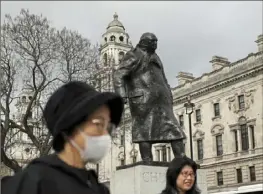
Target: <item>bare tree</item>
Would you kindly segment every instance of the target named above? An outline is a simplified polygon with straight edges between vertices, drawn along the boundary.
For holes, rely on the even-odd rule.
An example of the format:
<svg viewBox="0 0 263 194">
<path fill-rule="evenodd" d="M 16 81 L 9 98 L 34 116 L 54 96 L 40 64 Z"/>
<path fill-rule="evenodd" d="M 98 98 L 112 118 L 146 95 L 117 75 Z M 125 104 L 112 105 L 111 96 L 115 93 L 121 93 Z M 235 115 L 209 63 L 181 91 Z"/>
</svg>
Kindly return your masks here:
<svg viewBox="0 0 263 194">
<path fill-rule="evenodd" d="M 100 64 L 98 45 L 93 46 L 88 39 L 84 38 L 77 32 L 69 30 L 65 28 L 58 32 L 55 28 L 50 27 L 50 23 L 45 17 L 32 14 L 27 10 L 22 9 L 20 14 L 14 18 L 7 14 L 1 29 L 1 73 L 0 77 L 1 87 L 1 162 L 17 173 L 22 167 L 22 162 L 12 155 L 11 149 L 15 146 L 18 148 L 25 144 L 24 140 L 14 138 L 23 134 L 27 139 L 25 152 L 27 153 L 33 150 L 36 153 L 29 157 L 23 158 L 27 162 L 35 157 L 48 154 L 51 148 L 51 135 L 48 131 L 45 126 L 43 115 L 44 105 L 50 95 L 56 88 L 62 84 L 72 80 L 78 80 L 85 81 L 101 91 L 111 90 L 112 85 L 111 76 L 113 69 L 113 65 Z M 28 96 L 19 95 L 25 91 Z"/>
<path fill-rule="evenodd" d="M 92 83 L 91 81 L 94 77 L 95 72 L 98 68 L 99 62 L 99 54 L 97 46 L 92 46 L 89 40 L 81 36 L 78 32 L 69 30 L 65 28 L 61 29 L 63 30 L 57 32 L 59 43 L 59 54 L 60 52 L 59 61 L 61 74 L 61 78 L 60 78 L 63 83 L 66 83 L 73 80 L 78 80 Z"/>
<path fill-rule="evenodd" d="M 56 51 L 58 46 L 55 29 L 51 28 L 47 19 L 41 16 L 30 14 L 28 10 L 22 9 L 20 15 L 13 20 L 10 15 L 6 15 L 5 22 L 2 27 L 1 40 L 1 70 L 2 74 L 1 85 L 2 85 L 1 94 L 1 162 L 16 172 L 22 168 L 19 162 L 7 155 L 4 148 L 7 146 L 7 134 L 17 130 L 21 133 L 25 134 L 29 137 L 33 147 L 38 151 L 39 155 L 44 155 L 48 153 L 51 147 L 51 137 L 47 130 L 45 129 L 41 112 L 39 113 L 35 119 L 32 119 L 32 112 L 36 109 L 43 110 L 42 106 L 49 89 L 57 79 L 53 72 L 54 68 L 53 64 L 57 57 Z M 32 94 L 21 117 L 16 119 L 11 116 L 13 111 L 10 109 L 14 108 L 13 100 L 19 97 L 18 95 L 24 87 L 28 88 Z M 41 130 L 41 137 L 35 133 L 35 129 Z"/>
<path fill-rule="evenodd" d="M 100 60 L 100 56 L 99 49 L 98 45 L 91 45 L 89 40 L 81 36 L 78 32 L 69 30 L 64 28 L 60 31 L 58 31 L 58 38 L 60 47 L 59 52 L 60 53 L 59 60 L 61 75 L 60 79 L 64 83 L 74 80 L 78 80 L 83 81 L 93 86 L 98 90 L 105 91 L 112 90 L 112 80 L 113 60 L 109 59 L 105 64 L 101 64 Z"/>
</svg>

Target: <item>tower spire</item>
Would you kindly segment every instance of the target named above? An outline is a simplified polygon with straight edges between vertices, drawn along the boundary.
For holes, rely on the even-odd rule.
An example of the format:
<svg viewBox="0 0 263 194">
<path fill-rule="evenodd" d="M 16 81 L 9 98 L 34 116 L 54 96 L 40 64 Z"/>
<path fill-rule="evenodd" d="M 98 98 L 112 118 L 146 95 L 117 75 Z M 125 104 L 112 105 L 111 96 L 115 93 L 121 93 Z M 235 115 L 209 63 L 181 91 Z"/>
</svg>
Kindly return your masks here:
<svg viewBox="0 0 263 194">
<path fill-rule="evenodd" d="M 118 20 L 118 15 L 115 11 L 115 14 L 113 16 L 114 20 Z"/>
</svg>

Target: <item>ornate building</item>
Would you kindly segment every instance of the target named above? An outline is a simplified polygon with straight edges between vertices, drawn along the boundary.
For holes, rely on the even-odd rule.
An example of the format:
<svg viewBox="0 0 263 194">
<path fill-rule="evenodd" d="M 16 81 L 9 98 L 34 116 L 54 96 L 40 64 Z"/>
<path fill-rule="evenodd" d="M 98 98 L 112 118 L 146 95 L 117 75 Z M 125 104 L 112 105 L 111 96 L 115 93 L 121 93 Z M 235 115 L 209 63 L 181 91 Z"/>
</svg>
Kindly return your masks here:
<svg viewBox="0 0 263 194">
<path fill-rule="evenodd" d="M 249 185 L 253 185 L 251 188 L 261 187 L 261 193 L 263 185 L 259 185 L 263 180 L 263 145 L 262 141 L 263 137 L 263 115 L 262 111 L 263 105 L 263 37 L 261 34 L 256 41 L 258 45 L 258 49 L 255 53 L 251 53 L 246 57 L 235 62 L 229 62 L 227 58 L 214 56 L 210 62 L 212 65 L 212 71 L 196 78 L 190 73 L 180 72 L 177 77 L 179 85 L 172 89 L 174 100 L 174 111 L 181 125 L 189 137 L 189 130 L 188 118 L 185 112 L 184 104 L 188 96 L 190 96 L 195 106 L 192 116 L 194 159 L 199 163 L 203 169 L 207 169 L 207 180 L 209 192 L 222 192 L 231 193 L 231 191 L 245 189 Z M 189 142 L 187 138 L 186 145 L 186 153 L 189 153 Z"/>
<path fill-rule="evenodd" d="M 8 157 L 17 161 L 19 165 L 23 167 L 28 164 L 28 162 L 39 155 L 38 151 L 33 144 L 31 140 L 27 134 L 22 132 L 18 129 L 14 128 L 15 129 L 10 130 L 7 135 L 5 141 L 5 151 Z M 15 106 L 15 113 L 12 118 L 19 125 L 22 121 L 26 112 L 28 105 L 32 99 L 33 93 L 31 89 L 27 88 L 23 88 L 17 99 Z M 40 138 L 42 132 L 41 128 L 43 127 L 39 126 L 38 118 L 40 118 L 41 112 L 38 106 L 33 105 L 31 110 L 28 115 L 28 123 L 33 132 L 34 136 Z M 2 176 L 14 173 L 8 168 L 5 165 L 1 164 L 1 176 Z"/>
<path fill-rule="evenodd" d="M 180 124 L 184 129 L 189 138 L 189 131 L 188 118 L 185 112 L 184 104 L 189 96 L 195 105 L 194 112 L 192 116 L 194 159 L 200 164 L 202 168 L 207 170 L 207 181 L 209 193 L 223 192 L 228 193 L 247 193 L 252 190 L 257 191 L 262 191 L 263 171 L 263 134 L 262 130 L 263 126 L 262 100 L 263 96 L 263 37 L 261 34 L 256 41 L 258 49 L 255 53 L 251 53 L 246 57 L 235 62 L 229 62 L 227 58 L 214 56 L 210 62 L 212 65 L 212 71 L 196 78 L 190 73 L 180 71 L 177 77 L 179 85 L 172 89 L 174 100 L 174 112 Z M 116 170 L 116 166 L 134 163 L 140 158 L 137 145 L 131 144 L 130 127 L 130 119 L 128 107 L 126 107 L 126 115 L 120 128 L 120 132 L 114 140 L 118 144 L 113 144 L 110 153 L 104 161 L 111 161 L 111 168 L 109 171 L 105 165 L 100 164 L 100 168 L 106 168 L 109 176 L 106 176 L 105 182 L 110 180 L 110 175 Z M 114 64 L 114 68 L 118 66 L 119 61 L 128 50 L 132 48 L 130 41 L 125 38 L 129 37 L 122 24 L 118 20 L 117 14 L 115 14 L 114 19 L 107 28 L 107 32 L 102 36 L 101 57 L 105 65 Z M 153 147 L 154 160 L 161 161 L 170 161 L 173 157 L 170 146 L 165 144 L 158 144 Z M 190 156 L 189 149 L 189 141 L 187 137 L 185 141 L 185 153 Z"/>
<path fill-rule="evenodd" d="M 112 80 L 113 71 L 117 68 L 119 63 L 122 58 L 132 47 L 131 42 L 129 38 L 129 34 L 125 31 L 125 27 L 118 19 L 118 15 L 115 13 L 113 17 L 113 21 L 108 24 L 106 31 L 102 36 L 100 51 L 102 66 L 99 73 L 99 89 L 102 91 L 113 91 L 113 87 Z M 133 147 L 130 142 L 130 137 L 129 133 L 125 134 L 125 133 L 129 127 L 129 120 L 125 119 L 124 118 L 129 118 L 129 111 L 128 107 L 125 107 L 125 115 L 124 113 L 122 123 L 120 128 L 118 128 L 118 132 L 114 138 L 111 147 L 109 154 L 106 157 L 100 164 L 95 167 L 94 165 L 88 165 L 92 168 L 97 168 L 99 176 L 100 181 L 110 184 L 109 183 L 112 173 L 116 170 L 116 166 L 125 164 L 130 160 L 126 156 L 126 150 L 130 150 L 130 147 Z"/>
</svg>

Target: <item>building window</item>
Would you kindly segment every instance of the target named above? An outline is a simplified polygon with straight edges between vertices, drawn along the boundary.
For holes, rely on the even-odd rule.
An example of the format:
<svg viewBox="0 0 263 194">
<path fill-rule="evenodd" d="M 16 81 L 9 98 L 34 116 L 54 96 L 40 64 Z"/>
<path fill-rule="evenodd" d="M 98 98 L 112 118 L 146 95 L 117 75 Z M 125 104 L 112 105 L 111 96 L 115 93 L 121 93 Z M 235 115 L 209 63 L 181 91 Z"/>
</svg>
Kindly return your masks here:
<svg viewBox="0 0 263 194">
<path fill-rule="evenodd" d="M 103 62 L 105 66 L 107 65 L 108 61 L 107 53 L 106 52 L 103 56 Z"/>
<path fill-rule="evenodd" d="M 167 162 L 167 153 L 166 146 L 162 146 L 162 158 L 164 162 Z"/>
<path fill-rule="evenodd" d="M 120 139 L 121 143 L 120 141 L 121 146 L 124 146 L 125 142 L 124 139 L 124 135 L 122 135 L 121 134 Z"/>
<path fill-rule="evenodd" d="M 219 103 L 215 103 L 214 106 L 214 116 L 216 117 L 220 116 L 220 108 Z"/>
<path fill-rule="evenodd" d="M 199 139 L 201 140 L 197 140 L 197 148 L 198 160 L 202 160 L 203 158 L 203 140 Z"/>
<path fill-rule="evenodd" d="M 137 162 L 137 157 L 135 156 L 133 156 L 132 160 L 133 158 L 133 164 Z"/>
<path fill-rule="evenodd" d="M 113 34 L 110 38 L 110 41 L 115 41 L 115 39 L 116 39 L 114 35 Z"/>
<path fill-rule="evenodd" d="M 219 172 L 217 172 L 217 182 L 218 186 L 224 185 L 223 184 L 223 172 L 221 171 Z"/>
<path fill-rule="evenodd" d="M 256 148 L 255 147 L 255 137 L 254 130 L 254 126 L 251 125 L 249 128 L 250 128 L 251 139 L 252 143 L 251 141 L 252 145 L 252 149 Z"/>
<path fill-rule="evenodd" d="M 121 62 L 125 54 L 123 54 L 125 53 L 121 51 L 119 54 L 119 64 Z"/>
<path fill-rule="evenodd" d="M 242 177 L 242 169 L 240 168 L 241 169 L 236 169 L 237 181 L 237 183 L 242 183 L 243 182 Z"/>
<path fill-rule="evenodd" d="M 120 36 L 119 39 L 122 43 L 124 39 L 124 37 L 122 36 Z"/>
<path fill-rule="evenodd" d="M 250 177 L 250 181 L 256 181 L 256 175 L 255 170 L 255 166 L 250 166 L 249 169 Z"/>
<path fill-rule="evenodd" d="M 121 166 L 125 165 L 125 160 L 123 159 L 120 160 Z"/>
<path fill-rule="evenodd" d="M 196 122 L 201 122 L 201 111 L 202 110 L 198 109 L 196 111 L 195 109 L 196 118 Z"/>
<path fill-rule="evenodd" d="M 222 135 L 217 135 L 216 138 L 216 146 L 217 156 L 219 156 L 223 155 L 223 150 L 222 139 Z"/>
<path fill-rule="evenodd" d="M 236 129 L 234 132 L 234 135 L 235 147 L 235 151 L 238 152 L 238 134 Z"/>
<path fill-rule="evenodd" d="M 171 160 L 171 148 L 169 147 L 167 147 L 167 159 L 169 163 Z"/>
<path fill-rule="evenodd" d="M 239 95 L 238 98 L 239 109 L 244 109 L 245 107 L 244 95 Z"/>
<path fill-rule="evenodd" d="M 183 115 L 179 115 L 179 124 L 182 128 L 184 125 L 184 116 Z"/>
<path fill-rule="evenodd" d="M 249 142 L 248 133 L 248 129 L 246 124 L 242 124 L 244 125 L 240 125 L 241 135 L 242 150 L 245 151 L 247 151 L 249 148 Z"/>
</svg>

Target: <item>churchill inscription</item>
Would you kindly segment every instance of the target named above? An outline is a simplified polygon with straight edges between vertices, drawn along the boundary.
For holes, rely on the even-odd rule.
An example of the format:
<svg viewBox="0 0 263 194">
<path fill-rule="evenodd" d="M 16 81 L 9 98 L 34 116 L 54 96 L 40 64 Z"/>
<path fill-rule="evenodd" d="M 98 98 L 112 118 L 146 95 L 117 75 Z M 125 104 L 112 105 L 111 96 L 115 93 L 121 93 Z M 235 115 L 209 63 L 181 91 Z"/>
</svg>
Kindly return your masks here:
<svg viewBox="0 0 263 194">
<path fill-rule="evenodd" d="M 157 172 L 143 172 L 142 175 L 143 181 L 146 182 L 152 182 L 150 183 L 154 182 L 157 183 L 155 182 L 164 183 L 165 181 L 165 173 Z"/>
</svg>

